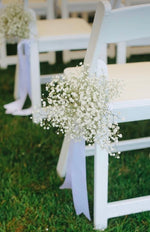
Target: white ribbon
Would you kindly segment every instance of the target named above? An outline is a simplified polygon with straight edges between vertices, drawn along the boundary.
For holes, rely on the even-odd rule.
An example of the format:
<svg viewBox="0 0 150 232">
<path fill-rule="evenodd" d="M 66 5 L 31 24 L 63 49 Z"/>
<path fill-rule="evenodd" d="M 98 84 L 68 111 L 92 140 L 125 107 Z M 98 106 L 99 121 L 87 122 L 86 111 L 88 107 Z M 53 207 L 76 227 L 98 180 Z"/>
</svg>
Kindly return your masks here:
<svg viewBox="0 0 150 232">
<path fill-rule="evenodd" d="M 108 69 L 106 64 L 103 60 L 99 59 L 97 61 L 96 71 L 96 75 L 97 77 L 101 76 L 105 76 L 108 77 Z"/>
<path fill-rule="evenodd" d="M 4 105 L 4 107 L 6 110 L 6 114 L 18 115 L 22 115 L 22 116 L 26 115 L 30 115 L 32 112 L 32 107 L 31 107 L 27 109 L 22 109 L 24 105 L 27 96 L 28 94 L 31 100 L 30 76 L 30 64 L 29 60 L 30 44 L 30 40 L 25 39 L 27 40 L 22 40 L 18 45 L 17 50 L 18 48 L 18 56 L 19 60 L 18 69 L 19 67 L 18 74 L 18 83 L 19 97 L 20 98 L 15 101 L 8 104 Z"/>
<path fill-rule="evenodd" d="M 86 164 L 85 145 L 85 141 L 83 140 L 76 142 L 75 140 L 71 140 L 69 146 L 68 156 L 65 180 L 63 184 L 60 188 L 63 189 L 68 188 L 72 189 L 73 199 L 75 210 L 77 215 L 81 214 L 82 213 L 91 221 L 90 217 L 88 201 L 87 187 L 86 174 Z M 108 76 L 108 74 L 107 65 L 100 59 L 97 61 L 96 72 L 97 77 L 102 76 L 100 75 Z"/>
<path fill-rule="evenodd" d="M 68 158 L 66 176 L 65 180 L 63 184 L 60 188 L 63 189 L 72 189 L 73 199 L 75 210 L 77 215 L 81 214 L 82 213 L 91 221 L 90 217 L 88 201 L 87 189 L 86 176 L 86 164 L 85 145 L 85 141 L 83 140 L 76 142 L 75 140 L 71 140 L 70 142 L 68 154 Z"/>
</svg>

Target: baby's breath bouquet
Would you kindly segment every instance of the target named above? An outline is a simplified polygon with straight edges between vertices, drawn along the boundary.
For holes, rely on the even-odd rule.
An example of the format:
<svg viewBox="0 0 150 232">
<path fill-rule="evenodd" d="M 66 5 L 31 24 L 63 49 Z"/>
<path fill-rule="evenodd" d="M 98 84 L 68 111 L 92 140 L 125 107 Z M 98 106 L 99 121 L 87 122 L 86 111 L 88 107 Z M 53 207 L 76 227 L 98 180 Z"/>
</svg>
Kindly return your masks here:
<svg viewBox="0 0 150 232">
<path fill-rule="evenodd" d="M 0 35 L 8 40 L 10 41 L 8 42 L 15 42 L 20 39 L 24 39 L 29 37 L 30 33 L 29 25 L 34 19 L 34 18 L 30 11 L 26 9 L 24 9 L 24 5 L 22 1 L 17 2 L 11 3 L 1 9 L 0 14 Z"/>
<path fill-rule="evenodd" d="M 108 81 L 106 76 L 101 76 L 97 77 L 97 75 L 89 76 L 88 66 L 78 66 L 80 67 L 66 69 L 62 78 L 58 77 L 54 78 L 52 82 L 48 83 L 46 86 L 46 90 L 48 94 L 46 100 L 42 99 L 43 108 L 41 120 L 41 125 L 44 129 L 48 129 L 52 126 L 58 128 L 58 132 L 61 132 L 65 134 L 69 134 L 70 138 L 78 140 L 85 139 L 89 143 L 97 142 L 111 154 L 111 142 L 118 142 L 118 137 L 122 136 L 119 133 L 119 127 L 116 121 L 116 116 L 112 112 L 109 106 L 110 101 L 112 101 L 119 93 L 119 87 L 117 81 Z"/>
</svg>

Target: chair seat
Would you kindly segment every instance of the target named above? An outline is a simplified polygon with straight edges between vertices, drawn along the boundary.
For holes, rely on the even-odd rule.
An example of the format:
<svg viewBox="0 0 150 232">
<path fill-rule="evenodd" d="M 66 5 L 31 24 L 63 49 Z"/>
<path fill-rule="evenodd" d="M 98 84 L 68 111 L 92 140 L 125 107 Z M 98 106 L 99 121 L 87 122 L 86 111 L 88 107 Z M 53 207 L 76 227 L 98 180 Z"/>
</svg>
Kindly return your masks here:
<svg viewBox="0 0 150 232">
<path fill-rule="evenodd" d="M 150 62 L 139 62 L 137 63 L 117 64 L 108 65 L 108 77 L 110 80 L 115 79 L 117 79 L 121 81 L 121 86 L 123 86 L 123 89 L 121 95 L 112 102 L 111 107 L 114 113 L 116 113 L 120 115 L 118 119 L 118 122 L 124 122 L 124 119 L 129 122 L 129 121 L 144 120 L 148 119 L 150 114 Z M 66 68 L 64 72 L 65 72 L 66 76 L 69 73 L 77 73 L 77 68 Z"/>
<path fill-rule="evenodd" d="M 121 64 L 114 65 L 116 64 L 108 65 L 108 74 L 110 79 L 116 79 L 123 80 L 123 84 L 124 88 L 121 95 L 116 101 L 122 101 L 146 99 L 150 99 L 150 62 L 141 62 L 137 63 L 133 63 Z M 142 75 L 142 79 L 141 77 Z"/>
<path fill-rule="evenodd" d="M 84 36 L 89 38 L 89 36 L 91 32 L 91 28 L 85 21 L 85 20 L 78 18 L 66 18 L 68 19 L 63 19 L 45 20 L 37 20 L 37 23 L 38 35 L 40 38 L 43 37 L 45 38 L 50 37 L 57 37 L 72 36 L 76 35 L 80 37 Z"/>
<path fill-rule="evenodd" d="M 69 18 L 65 19 L 59 19 L 41 20 L 37 20 L 38 43 L 38 46 L 39 52 L 58 51 L 68 50 L 85 49 L 87 48 L 90 36 L 91 31 L 91 27 L 90 26 L 87 22 L 82 19 L 78 18 Z"/>
<path fill-rule="evenodd" d="M 116 79 L 121 81 L 121 85 L 123 85 L 123 89 L 121 94 L 120 97 L 116 98 L 115 102 L 122 102 L 130 100 L 130 101 L 134 100 L 138 100 L 149 99 L 150 101 L 150 62 L 140 62 L 136 63 L 116 64 L 112 64 L 107 66 L 108 68 L 108 76 L 109 80 Z M 77 67 L 72 67 L 74 68 L 66 68 L 64 72 L 65 72 L 65 74 L 77 72 Z"/>
</svg>

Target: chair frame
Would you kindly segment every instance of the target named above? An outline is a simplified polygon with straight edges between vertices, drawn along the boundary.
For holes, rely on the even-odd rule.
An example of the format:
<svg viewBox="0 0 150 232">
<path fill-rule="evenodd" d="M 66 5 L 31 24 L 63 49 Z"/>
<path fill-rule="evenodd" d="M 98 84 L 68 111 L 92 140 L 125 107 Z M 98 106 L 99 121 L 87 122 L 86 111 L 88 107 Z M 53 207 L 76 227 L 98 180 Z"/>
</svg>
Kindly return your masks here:
<svg viewBox="0 0 150 232">
<path fill-rule="evenodd" d="M 97 8 L 89 44 L 85 58 L 84 63 L 90 65 L 90 73 L 96 72 L 96 65 L 99 58 L 103 59 L 106 63 L 107 55 L 106 48 L 107 48 L 106 44 L 115 42 L 116 43 L 123 43 L 126 41 L 139 38 L 139 31 L 142 38 L 148 38 L 150 34 L 148 23 L 150 20 L 150 5 L 137 6 L 126 8 L 111 10 L 110 4 L 106 1 L 99 2 Z M 108 219 L 111 218 L 150 210 L 150 195 L 148 196 L 134 198 L 108 203 L 108 172 L 109 154 L 96 143 L 92 148 L 86 148 L 87 156 L 94 154 L 94 223 L 95 229 L 102 230 L 107 229 Z M 150 119 L 150 99 L 143 100 L 136 100 L 113 103 L 112 106 L 113 113 L 119 113 L 125 117 L 125 120 L 119 118 L 118 123 L 137 121 Z M 141 149 L 150 147 L 150 137 L 141 138 L 118 142 L 118 147 L 119 151 L 125 151 Z M 57 172 L 61 177 L 65 176 L 68 148 L 68 141 L 65 137 L 62 147 L 57 167 Z M 118 31 L 122 31 L 119 34 Z M 127 23 L 130 22 L 130 25 Z M 134 20 L 130 20 L 134 18 Z"/>
<path fill-rule="evenodd" d="M 90 64 L 91 72 L 93 72 L 95 67 L 96 61 L 99 56 L 98 51 L 100 51 L 105 43 L 116 42 L 122 42 L 134 39 L 139 38 L 139 30 L 141 33 L 143 38 L 150 36 L 150 32 L 148 30 L 148 22 L 150 18 L 147 13 L 145 17 L 145 11 L 150 12 L 150 5 L 143 6 L 143 13 L 139 6 L 132 7 L 125 9 L 121 9 L 111 10 L 107 3 L 104 0 L 104 5 L 102 6 L 100 1 L 96 14 L 92 33 L 85 59 L 85 63 Z M 96 152 L 95 150 L 94 175 L 94 222 L 96 229 L 105 229 L 107 226 L 107 222 L 109 218 L 150 210 L 150 196 L 141 197 L 108 203 L 108 155 L 106 151 L 101 149 L 97 143 L 95 146 Z M 150 119 L 150 98 L 145 105 L 141 102 L 134 101 L 124 106 L 123 107 L 123 103 L 115 105 L 114 103 L 113 108 L 114 112 L 118 112 L 126 118 L 125 122 L 140 120 Z M 136 139 L 128 141 L 124 141 L 125 148 L 122 150 L 126 151 L 131 150 L 131 143 L 132 145 L 132 149 L 139 149 L 139 143 L 141 146 L 141 148 L 145 148 L 150 147 L 150 137 L 143 139 Z M 93 44 L 93 40 L 97 46 L 92 50 Z M 124 31 L 124 28 L 128 28 L 129 29 Z M 107 31 L 108 24 L 110 28 Z M 118 36 L 118 31 L 121 31 Z M 121 146 L 119 151 L 122 151 Z M 127 16 L 129 21 L 127 22 Z M 142 17 L 142 23 L 140 21 Z M 130 21 L 130 27 L 128 23 Z M 141 109 L 143 113 L 141 115 Z M 123 122 L 121 119 L 119 122 Z M 134 22 L 131 18 L 133 19 L 134 16 Z M 113 29 L 116 28 L 116 31 Z M 98 22 L 102 22 L 101 24 Z M 106 62 L 106 55 L 105 60 Z"/>
</svg>

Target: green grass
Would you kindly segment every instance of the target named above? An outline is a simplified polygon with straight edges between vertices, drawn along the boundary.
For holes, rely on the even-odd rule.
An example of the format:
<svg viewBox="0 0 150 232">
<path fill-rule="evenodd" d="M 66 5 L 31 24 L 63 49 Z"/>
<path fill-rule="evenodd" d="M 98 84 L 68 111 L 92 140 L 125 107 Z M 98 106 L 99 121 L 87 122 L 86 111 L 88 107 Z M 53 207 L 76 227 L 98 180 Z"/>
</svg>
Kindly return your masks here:
<svg viewBox="0 0 150 232">
<path fill-rule="evenodd" d="M 71 190 L 60 190 L 59 187 L 64 181 L 56 175 L 56 167 L 63 138 L 61 135 L 57 136 L 54 129 L 47 131 L 32 123 L 30 117 L 23 117 L 6 115 L 4 110 L 3 105 L 13 100 L 13 88 L 15 67 L 11 66 L 5 70 L 0 70 L 0 164 L 0 232 L 42 232 L 46 231 L 55 232 L 93 232 L 93 222 L 88 220 L 82 215 L 76 216 L 73 205 Z M 133 152 L 122 153 L 120 159 L 110 158 L 109 173 L 109 201 L 150 194 L 150 149 Z M 143 213 L 110 219 L 108 225 L 107 232 L 150 232 L 150 212 Z M 138 123 L 127 123 L 121 126 L 121 130 L 124 138 L 132 137 L 145 136 L 149 134 L 150 126 L 150 122 L 145 121 Z M 88 157 L 87 162 L 88 190 L 91 217 L 93 218 L 93 157 Z M 50 66 L 46 63 L 41 66 L 42 73 L 51 72 L 61 72 L 65 66 L 62 62 L 60 53 L 57 54 L 57 65 Z M 150 60 L 150 56 L 147 55 L 139 57 L 133 56 L 129 61 Z M 79 62 L 73 62 L 66 65 L 76 65 Z M 109 60 L 110 64 L 115 60 Z"/>
</svg>

